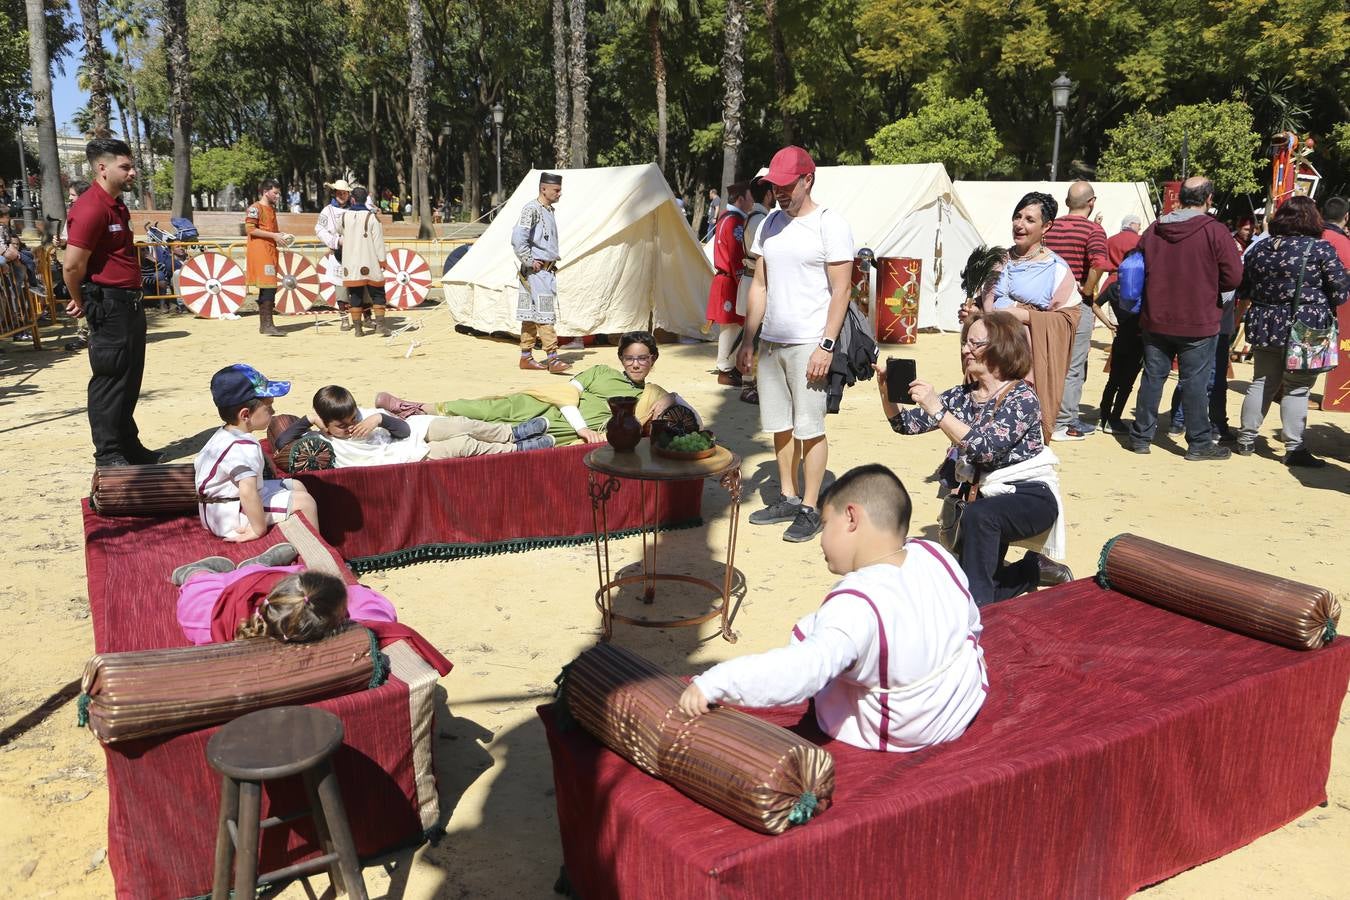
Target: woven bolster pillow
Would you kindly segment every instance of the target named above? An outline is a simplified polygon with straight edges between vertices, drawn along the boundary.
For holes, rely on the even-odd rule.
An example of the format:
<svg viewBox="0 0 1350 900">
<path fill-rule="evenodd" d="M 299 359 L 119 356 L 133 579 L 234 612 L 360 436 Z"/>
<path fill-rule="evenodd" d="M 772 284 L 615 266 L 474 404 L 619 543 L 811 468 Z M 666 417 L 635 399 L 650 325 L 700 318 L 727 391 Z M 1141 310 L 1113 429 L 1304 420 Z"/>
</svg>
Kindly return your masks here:
<svg viewBox="0 0 1350 900">
<path fill-rule="evenodd" d="M 193 464 L 188 463 L 101 467 L 95 470 L 91 487 L 91 504 L 96 512 L 103 516 L 151 516 L 196 512 L 198 501 Z"/>
<path fill-rule="evenodd" d="M 1103 547 L 1097 579 L 1102 586 L 1216 626 L 1293 649 L 1314 650 L 1334 639 L 1341 605 L 1328 590 L 1222 562 L 1126 533 L 1111 540 Z"/>
<path fill-rule="evenodd" d="M 775 725 L 736 710 L 720 706 L 691 721 L 676 708 L 685 684 L 635 653 L 604 643 L 584 652 L 563 671 L 562 702 L 567 714 L 599 741 L 647 773 L 664 780 L 694 800 L 753 830 L 778 835 L 793 825 L 801 824 L 829 806 L 834 786 L 833 758 L 827 751 Z"/>
<path fill-rule="evenodd" d="M 96 655 L 86 664 L 79 701 L 79 725 L 87 725 L 101 742 L 110 743 L 194 729 L 227 721 L 254 710 L 286 704 L 302 704 L 380 686 L 388 673 L 373 633 L 353 624 L 340 633 L 312 643 L 288 643 L 267 637 L 207 645 Z"/>
</svg>

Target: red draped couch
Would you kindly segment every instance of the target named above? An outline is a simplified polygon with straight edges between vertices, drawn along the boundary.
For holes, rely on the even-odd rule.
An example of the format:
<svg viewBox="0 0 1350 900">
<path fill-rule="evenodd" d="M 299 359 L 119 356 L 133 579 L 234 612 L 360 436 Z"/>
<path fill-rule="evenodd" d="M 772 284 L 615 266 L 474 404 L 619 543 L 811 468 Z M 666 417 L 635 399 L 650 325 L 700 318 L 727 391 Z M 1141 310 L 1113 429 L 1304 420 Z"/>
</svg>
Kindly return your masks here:
<svg viewBox="0 0 1350 900">
<path fill-rule="evenodd" d="M 595 447 L 580 445 L 544 450 L 374 467 L 350 468 L 301 473 L 297 476 L 317 501 L 322 535 L 358 573 L 434 559 L 451 559 L 497 552 L 514 552 L 592 540 L 594 528 L 584 456 Z M 667 529 L 700 525 L 703 480 L 647 484 L 648 519 Z M 632 533 L 642 523 L 642 485 L 626 480 L 607 503 L 610 536 Z"/>
<path fill-rule="evenodd" d="M 762 712 L 765 717 L 829 747 L 836 761 L 834 805 L 807 824 L 773 837 L 734 824 L 624 761 L 579 730 L 561 731 L 550 706 L 540 707 L 553 759 L 558 817 L 566 874 L 579 898 L 751 898 L 813 896 L 858 898 L 1119 897 L 1240 847 L 1325 801 L 1332 739 L 1350 676 L 1350 647 L 1343 639 L 1312 653 L 1289 650 L 1202 624 L 1082 580 L 984 609 L 984 639 L 992 689 L 967 734 L 950 744 L 904 755 L 860 750 L 823 737 L 805 706 Z"/>
<path fill-rule="evenodd" d="M 105 745 L 109 794 L 108 854 L 118 897 L 146 900 L 195 896 L 210 892 L 220 780 L 205 761 L 205 745 L 217 728 Z M 386 647 L 392 673 L 383 686 L 315 703 L 342 719 L 346 736 L 333 761 L 359 855 L 365 857 L 418 841 L 438 824 L 439 812 L 431 755 L 434 693 L 438 675 L 402 642 Z M 242 560 L 283 539 L 277 527 L 261 540 L 245 544 L 229 544 L 210 536 L 194 517 L 112 518 L 99 516 L 84 502 L 87 577 L 96 652 L 105 653 L 187 645 L 176 621 L 177 588 L 167 579 L 176 565 L 212 554 Z M 260 871 L 270 871 L 321 852 L 309 819 L 263 831 Z M 264 791 L 263 815 L 284 814 L 307 806 L 301 787 L 294 780 L 269 783 Z"/>
</svg>

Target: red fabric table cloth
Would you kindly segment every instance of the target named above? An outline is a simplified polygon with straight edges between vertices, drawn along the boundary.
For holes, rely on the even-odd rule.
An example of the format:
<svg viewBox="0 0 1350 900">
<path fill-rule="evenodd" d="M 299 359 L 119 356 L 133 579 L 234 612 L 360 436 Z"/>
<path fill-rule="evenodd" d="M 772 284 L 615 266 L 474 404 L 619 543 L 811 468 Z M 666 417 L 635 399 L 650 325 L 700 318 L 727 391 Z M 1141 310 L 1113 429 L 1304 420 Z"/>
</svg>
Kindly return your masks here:
<svg viewBox="0 0 1350 900">
<path fill-rule="evenodd" d="M 119 898 L 172 898 L 202 895 L 210 891 L 221 778 L 205 762 L 205 748 L 216 727 L 187 733 L 104 746 L 109 792 L 109 860 Z M 358 853 L 364 858 L 420 839 L 439 819 L 430 748 L 435 672 L 402 642 L 386 648 L 394 673 L 381 687 L 315 703 L 342 719 L 346 735 L 333 760 Z M 225 543 L 207 532 L 194 517 L 159 518 L 105 518 L 94 513 L 84 501 L 86 564 L 96 652 L 112 652 L 188 645 L 176 623 L 177 588 L 167 580 L 176 565 L 213 554 L 241 561 L 284 539 L 276 527 L 260 540 L 246 544 Z M 320 853 L 310 819 L 263 831 L 260 871 L 268 871 Z M 295 779 L 268 783 L 264 790 L 263 815 L 285 815 L 308 805 Z"/>
<path fill-rule="evenodd" d="M 512 552 L 591 540 L 594 530 L 584 457 L 593 447 L 579 445 L 545 450 L 393 465 L 307 472 L 297 475 L 317 501 L 323 537 L 359 572 L 436 559 L 451 559 L 497 552 Z M 703 481 L 698 479 L 647 486 L 647 519 L 666 529 L 700 524 Z M 611 535 L 635 532 L 643 517 L 643 495 L 637 484 L 626 482 L 607 504 Z"/>
<path fill-rule="evenodd" d="M 756 898 L 815 894 L 854 898 L 1118 897 L 1240 847 L 1325 801 L 1332 739 L 1350 675 L 1350 642 L 1337 641 L 1320 651 L 1299 652 L 1250 639 L 1156 608 L 1083 580 L 984 609 L 984 638 L 992 691 L 968 732 L 955 743 L 910 754 L 881 754 L 826 740 L 805 707 L 767 711 L 764 716 L 829 747 L 837 763 L 834 805 L 819 817 L 778 837 L 762 835 L 736 825 L 635 768 L 579 730 L 561 732 L 549 706 L 540 707 L 553 759 L 560 834 L 568 880 L 582 898 Z"/>
</svg>

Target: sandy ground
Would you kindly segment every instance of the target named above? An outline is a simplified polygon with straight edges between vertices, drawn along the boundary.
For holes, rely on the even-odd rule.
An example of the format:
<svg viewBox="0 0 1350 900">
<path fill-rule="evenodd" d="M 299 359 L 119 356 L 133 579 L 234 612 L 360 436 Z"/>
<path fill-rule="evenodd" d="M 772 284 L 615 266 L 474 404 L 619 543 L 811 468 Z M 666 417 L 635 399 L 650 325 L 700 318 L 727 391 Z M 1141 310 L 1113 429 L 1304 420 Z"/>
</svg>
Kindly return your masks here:
<svg viewBox="0 0 1350 900">
<path fill-rule="evenodd" d="M 51 334 L 46 352 L 6 342 L 0 357 L 0 491 L 11 511 L 0 522 L 0 557 L 8 574 L 0 588 L 0 610 L 10 641 L 0 660 L 6 690 L 0 696 L 0 879 L 16 897 L 104 897 L 114 890 L 105 856 L 107 799 L 103 754 L 91 735 L 75 726 L 74 691 L 92 646 L 77 502 L 88 486 L 92 460 L 83 399 L 88 370 L 84 354 L 59 350 L 66 336 Z M 549 757 L 533 708 L 548 694 L 558 669 L 597 637 L 594 559 L 588 546 L 416 566 L 367 576 L 365 582 L 394 598 L 402 619 L 421 630 L 457 664 L 442 682 L 449 711 L 438 721 L 436 751 L 446 837 L 437 843 L 369 866 L 364 873 L 373 897 L 548 898 L 560 864 Z M 1062 458 L 1070 537 L 1068 562 L 1079 575 L 1092 574 L 1102 542 L 1125 530 L 1346 593 L 1350 567 L 1334 533 L 1350 491 L 1350 420 L 1314 411 L 1308 440 L 1332 461 L 1322 472 L 1294 475 L 1280 464 L 1274 440 L 1255 457 L 1220 463 L 1185 463 L 1171 438 L 1146 458 L 1127 453 L 1108 435 L 1056 447 Z M 320 385 L 339 379 L 367 403 L 380 388 L 421 400 L 492 393 L 542 377 L 517 371 L 511 345 L 456 335 L 443 308 L 414 312 L 425 323 L 410 357 L 408 337 L 388 342 L 286 320 L 286 340 L 253 335 L 256 318 L 226 323 L 151 313 L 149 359 L 138 419 L 147 445 L 172 447 L 185 460 L 215 422 L 206 387 L 213 370 L 241 359 L 294 384 L 295 412 Z M 814 608 L 831 582 L 816 545 L 781 542 L 781 527 L 742 526 L 737 562 L 750 586 L 734 624 L 741 641 L 734 646 L 712 636 L 715 629 L 648 630 L 619 626 L 615 639 L 680 673 L 783 642 L 794 619 Z M 1350 739 L 1345 728 L 1337 735 L 1328 804 L 1241 850 L 1149 889 L 1150 896 L 1346 896 L 1339 861 L 1350 840 Z M 878 459 L 896 468 L 916 496 L 915 528 L 934 521 L 939 504 L 925 482 L 945 444 L 939 435 L 901 439 L 883 423 L 872 383 L 849 391 L 841 416 L 830 418 L 831 473 Z M 757 413 L 710 377 L 714 348 L 666 345 L 653 377 L 699 405 L 723 441 L 744 455 L 748 509 L 774 473 L 766 442 L 757 434 Z M 711 483 L 704 498 L 708 529 L 671 534 L 664 556 L 691 571 L 715 571 L 725 541 L 727 500 Z M 956 337 L 924 334 L 914 349 L 921 375 L 944 387 L 958 378 Z M 1085 397 L 1094 403 L 1103 384 L 1104 344 L 1097 343 Z M 614 361 L 611 347 L 570 354 L 579 365 Z M 1251 369 L 1238 365 L 1229 408 L 1235 411 Z M 637 559 L 638 549 L 632 539 L 617 545 L 619 559 Z M 695 597 L 661 601 L 692 609 Z M 307 896 L 295 884 L 283 896 Z M 1264 433 L 1279 428 L 1273 411 Z"/>
</svg>

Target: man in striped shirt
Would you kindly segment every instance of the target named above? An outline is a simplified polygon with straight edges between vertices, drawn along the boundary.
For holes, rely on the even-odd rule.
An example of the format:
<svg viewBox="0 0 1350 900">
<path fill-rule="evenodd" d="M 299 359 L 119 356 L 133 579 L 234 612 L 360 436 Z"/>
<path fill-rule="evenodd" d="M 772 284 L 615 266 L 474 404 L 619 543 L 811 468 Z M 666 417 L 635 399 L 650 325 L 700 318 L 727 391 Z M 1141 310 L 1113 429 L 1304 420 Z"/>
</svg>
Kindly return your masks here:
<svg viewBox="0 0 1350 900">
<path fill-rule="evenodd" d="M 1107 237 L 1101 226 L 1092 219 L 1096 199 L 1092 184 L 1079 179 L 1070 186 L 1065 201 L 1068 212 L 1056 219 L 1044 239 L 1045 245 L 1065 261 L 1076 279 L 1085 305 L 1084 313 L 1080 316 L 1072 347 L 1064 392 L 1052 439 L 1058 441 L 1081 440 L 1095 429 L 1079 419 L 1079 406 L 1087 372 L 1087 362 L 1094 319 L 1087 311 L 1099 312 L 1093 300 L 1098 282 L 1104 272 L 1110 268 L 1107 258 Z"/>
</svg>

